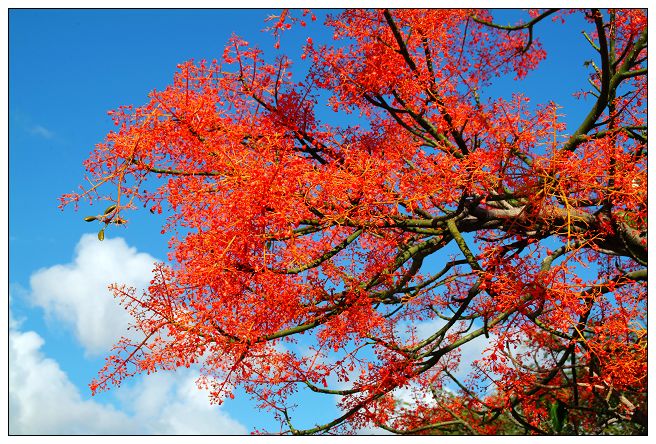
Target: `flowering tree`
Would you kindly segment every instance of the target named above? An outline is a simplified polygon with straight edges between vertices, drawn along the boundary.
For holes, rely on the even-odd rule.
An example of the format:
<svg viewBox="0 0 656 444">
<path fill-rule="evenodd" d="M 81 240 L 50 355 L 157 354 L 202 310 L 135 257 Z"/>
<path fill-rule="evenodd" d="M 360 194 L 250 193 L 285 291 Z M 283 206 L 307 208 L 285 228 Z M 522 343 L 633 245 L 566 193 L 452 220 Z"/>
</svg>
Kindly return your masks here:
<svg viewBox="0 0 656 444">
<path fill-rule="evenodd" d="M 283 433 L 344 433 L 366 426 L 402 433 L 630 433 L 646 431 L 647 370 L 646 321 L 647 283 L 647 16 L 640 10 L 530 11 L 524 22 L 502 27 L 485 10 L 436 10 L 350 10 L 326 21 L 336 37 L 334 47 L 307 40 L 302 57 L 312 65 L 301 82 L 291 77 L 291 61 L 283 55 L 268 63 L 261 51 L 233 37 L 219 61 L 181 64 L 171 87 L 152 93 L 144 107 L 123 107 L 111 113 L 118 129 L 97 146 L 85 164 L 91 187 L 63 197 L 63 203 L 101 199 L 111 201 L 105 212 L 85 219 L 101 223 L 100 240 L 109 226 L 125 223 L 125 212 L 142 205 L 157 213 L 171 209 L 163 232 L 171 233 L 169 265 L 157 264 L 151 286 L 142 294 L 119 284 L 111 287 L 143 335 L 138 341 L 123 338 L 90 388 L 94 393 L 137 373 L 199 365 L 199 387 L 209 389 L 211 401 L 220 402 L 240 385 L 281 420 Z M 508 100 L 486 96 L 486 88 L 502 75 L 528 76 L 546 55 L 537 37 L 545 19 L 566 22 L 571 14 L 583 14 L 589 27 L 583 34 L 598 55 L 588 65 L 590 90 L 580 92 L 590 110 L 572 133 L 566 133 L 557 103 L 535 104 L 519 93 Z M 307 430 L 295 429 L 289 398 L 299 389 L 337 397 L 342 416 Z M 487 347 L 464 378 L 458 368 L 463 345 L 484 339 Z M 271 29 L 276 36 L 312 14 L 273 16 Z M 400 387 L 412 391 L 413 402 L 401 403 L 395 395 Z M 338 124 L 326 123 L 326 103 L 340 116 Z"/>
</svg>

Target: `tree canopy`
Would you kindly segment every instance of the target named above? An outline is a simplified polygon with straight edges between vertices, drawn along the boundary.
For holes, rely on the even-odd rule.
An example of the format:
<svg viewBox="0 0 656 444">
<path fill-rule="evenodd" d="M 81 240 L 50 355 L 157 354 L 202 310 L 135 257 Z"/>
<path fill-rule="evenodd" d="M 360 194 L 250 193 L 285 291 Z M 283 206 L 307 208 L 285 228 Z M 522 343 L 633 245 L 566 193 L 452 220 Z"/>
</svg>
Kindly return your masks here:
<svg viewBox="0 0 656 444">
<path fill-rule="evenodd" d="M 136 374 L 197 365 L 201 372 L 199 387 L 209 389 L 211 402 L 220 402 L 240 386 L 280 419 L 284 433 L 347 433 L 366 426 L 403 434 L 602 433 L 639 433 L 647 430 L 647 15 L 642 10 L 532 10 L 516 25 L 499 25 L 488 10 L 362 10 L 345 10 L 324 23 L 335 31 L 332 43 L 307 40 L 302 57 L 311 66 L 307 72 L 295 73 L 289 56 L 271 57 L 237 37 L 232 38 L 219 60 L 181 63 L 170 87 L 152 92 L 146 105 L 121 107 L 110 113 L 117 127 L 93 151 L 85 164 L 89 187 L 62 197 L 63 203 L 104 200 L 111 206 L 86 221 L 100 223 L 100 241 L 107 228 L 126 223 L 128 211 L 140 207 L 169 215 L 162 232 L 170 236 L 169 264 L 157 264 L 150 287 L 142 294 L 119 283 L 110 288 L 133 317 L 140 340 L 121 339 L 90 389 L 95 393 Z M 596 59 L 587 62 L 589 89 L 578 92 L 589 110 L 574 130 L 567 133 L 557 99 L 568 92 L 553 91 L 553 102 L 537 104 L 519 91 L 510 98 L 488 97 L 484 92 L 501 76 L 527 77 L 547 55 L 539 40 L 541 26 L 549 19 L 567 26 L 572 14 L 583 14 L 587 27 L 581 35 L 595 51 Z M 296 428 L 289 399 L 300 389 L 336 397 L 341 414 L 334 420 L 309 429 Z M 286 11 L 270 19 L 270 31 L 284 42 L 284 31 L 314 18 L 310 11 Z M 462 347 L 483 337 L 488 345 L 463 378 L 459 368 Z M 410 389 L 414 401 L 402 403 L 394 396 L 398 388 Z M 327 106 L 340 118 L 325 119 Z"/>
</svg>

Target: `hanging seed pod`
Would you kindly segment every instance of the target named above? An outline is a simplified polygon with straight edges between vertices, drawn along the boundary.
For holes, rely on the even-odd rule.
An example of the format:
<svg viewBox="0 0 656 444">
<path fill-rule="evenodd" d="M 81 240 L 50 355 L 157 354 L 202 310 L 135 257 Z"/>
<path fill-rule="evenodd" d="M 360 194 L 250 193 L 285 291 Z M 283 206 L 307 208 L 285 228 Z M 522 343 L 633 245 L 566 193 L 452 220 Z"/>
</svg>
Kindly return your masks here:
<svg viewBox="0 0 656 444">
<path fill-rule="evenodd" d="M 104 239 L 104 228 L 102 229 L 98 232 L 98 239 L 99 241 L 103 241 Z"/>
<path fill-rule="evenodd" d="M 549 412 L 553 430 L 558 433 L 562 431 L 564 426 L 566 422 L 567 414 L 567 407 L 562 401 L 558 400 L 550 405 Z"/>
<path fill-rule="evenodd" d="M 94 216 L 88 216 L 84 218 L 84 221 L 89 222 L 91 222 L 96 220 L 98 219 Z"/>
<path fill-rule="evenodd" d="M 116 209 L 116 204 L 110 206 L 105 210 L 104 215 L 106 215 L 110 213 Z"/>
</svg>

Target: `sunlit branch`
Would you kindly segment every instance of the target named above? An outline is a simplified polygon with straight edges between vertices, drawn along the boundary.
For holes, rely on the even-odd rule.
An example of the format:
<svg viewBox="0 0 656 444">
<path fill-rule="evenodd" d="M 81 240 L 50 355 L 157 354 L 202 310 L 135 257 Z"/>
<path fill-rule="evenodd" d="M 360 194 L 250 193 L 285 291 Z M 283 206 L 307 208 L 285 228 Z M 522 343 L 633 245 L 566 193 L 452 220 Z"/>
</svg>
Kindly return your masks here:
<svg viewBox="0 0 656 444">
<path fill-rule="evenodd" d="M 355 231 L 336 246 L 316 259 L 299 267 L 286 269 L 281 271 L 277 270 L 272 270 L 277 273 L 290 274 L 297 274 L 309 269 L 316 267 L 328 260 L 347 247 L 353 242 L 362 234 L 363 230 L 360 228 Z"/>
<path fill-rule="evenodd" d="M 468 263 L 473 270 L 479 271 L 483 271 L 482 267 L 478 263 L 474 255 L 468 247 L 466 242 L 459 231 L 453 219 L 449 219 L 447 222 L 447 226 L 453 238 L 456 242 L 461 251 L 465 257 Z"/>
<path fill-rule="evenodd" d="M 137 158 L 133 158 L 131 162 L 141 168 L 153 173 L 160 174 L 172 175 L 177 176 L 220 176 L 225 174 L 218 172 L 199 171 L 193 172 L 181 170 L 167 169 L 158 168 L 149 166 L 141 162 Z"/>
<path fill-rule="evenodd" d="M 391 273 L 398 269 L 410 259 L 419 254 L 427 255 L 436 251 L 446 244 L 445 239 L 442 237 L 435 236 L 419 244 L 413 245 L 406 249 L 397 256 L 393 263 L 382 272 L 378 274 L 362 287 L 367 290 L 372 288 L 378 284 L 382 276 L 386 274 Z"/>
<path fill-rule="evenodd" d="M 471 302 L 479 293 L 482 282 L 480 277 L 469 290 L 467 296 L 461 301 L 458 308 L 449 321 L 435 333 L 419 343 L 411 349 L 413 351 L 418 350 L 430 344 L 434 344 L 427 351 L 423 353 L 421 357 L 430 357 L 427 362 L 422 363 L 422 371 L 427 370 L 437 363 L 442 356 L 458 347 L 451 347 L 449 350 L 449 346 L 439 348 L 447 333 L 455 323 L 462 319 L 463 314 Z M 457 341 L 460 345 L 481 335 L 476 335 L 473 332 L 464 337 L 469 338 L 461 342 Z M 482 335 L 486 329 L 480 329 Z"/>
<path fill-rule="evenodd" d="M 579 127 L 563 146 L 561 150 L 574 151 L 582 143 L 587 140 L 587 134 L 594 126 L 608 104 L 611 91 L 615 91 L 621 82 L 626 78 L 633 76 L 625 77 L 630 70 L 641 51 L 646 47 L 647 35 L 646 29 L 635 43 L 633 48 L 615 73 L 611 79 L 610 63 L 604 24 L 600 12 L 595 9 L 594 18 L 597 29 L 599 35 L 600 53 L 602 64 L 601 87 L 599 95 L 594 105 Z"/>
<path fill-rule="evenodd" d="M 321 388 L 316 386 L 308 381 L 304 381 L 304 384 L 311 390 L 318 393 L 335 395 L 344 396 L 350 395 L 358 393 L 362 390 L 358 389 L 336 390 Z"/>
<path fill-rule="evenodd" d="M 432 430 L 449 428 L 450 426 L 459 425 L 463 425 L 463 421 L 457 419 L 450 421 L 445 421 L 437 423 L 429 424 L 411 429 L 407 430 L 402 430 L 391 427 L 384 424 L 377 424 L 377 426 L 385 430 L 398 435 L 415 435 L 423 432 Z"/>
</svg>

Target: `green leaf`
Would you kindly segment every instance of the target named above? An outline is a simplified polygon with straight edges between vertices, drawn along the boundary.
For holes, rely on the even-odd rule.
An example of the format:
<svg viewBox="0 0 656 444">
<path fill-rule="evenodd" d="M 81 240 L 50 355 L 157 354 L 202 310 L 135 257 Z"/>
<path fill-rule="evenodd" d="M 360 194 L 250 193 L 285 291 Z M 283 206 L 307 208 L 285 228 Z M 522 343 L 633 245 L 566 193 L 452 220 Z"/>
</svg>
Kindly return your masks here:
<svg viewBox="0 0 656 444">
<path fill-rule="evenodd" d="M 550 404 L 549 412 L 552 426 L 553 430 L 557 433 L 561 432 L 565 423 L 566 418 L 567 414 L 567 407 L 562 401 L 558 400 Z"/>
</svg>

